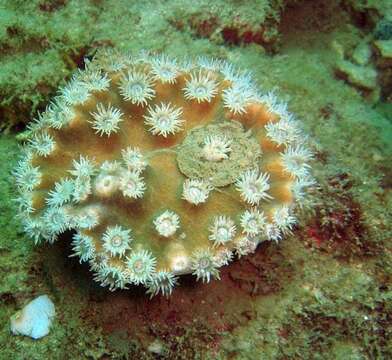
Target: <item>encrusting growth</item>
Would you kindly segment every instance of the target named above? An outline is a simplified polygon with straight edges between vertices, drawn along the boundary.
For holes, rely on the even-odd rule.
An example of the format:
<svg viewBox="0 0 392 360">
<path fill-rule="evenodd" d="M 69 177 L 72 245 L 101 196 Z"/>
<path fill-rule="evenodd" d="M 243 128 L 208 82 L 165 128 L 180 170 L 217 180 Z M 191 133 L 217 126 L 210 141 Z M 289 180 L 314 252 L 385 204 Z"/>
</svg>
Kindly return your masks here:
<svg viewBox="0 0 392 360">
<path fill-rule="evenodd" d="M 165 55 L 150 55 L 145 52 L 134 56 L 110 50 L 102 50 L 78 72 L 28 128 L 30 135 L 14 173 L 18 193 L 17 204 L 24 231 L 37 243 L 43 241 L 54 242 L 64 231 L 71 231 L 73 255 L 90 265 L 95 280 L 112 290 L 142 284 L 152 297 L 160 293 L 169 297 L 178 281 L 178 275 L 191 273 L 204 282 L 219 278 L 219 267 L 229 264 L 234 258 L 253 253 L 261 241 L 279 241 L 294 228 L 296 223 L 295 210 L 302 205 L 308 188 L 314 185 L 309 162 L 313 159 L 299 122 L 272 93 L 261 94 L 250 75 L 223 61 L 204 58 L 181 61 Z"/>
</svg>

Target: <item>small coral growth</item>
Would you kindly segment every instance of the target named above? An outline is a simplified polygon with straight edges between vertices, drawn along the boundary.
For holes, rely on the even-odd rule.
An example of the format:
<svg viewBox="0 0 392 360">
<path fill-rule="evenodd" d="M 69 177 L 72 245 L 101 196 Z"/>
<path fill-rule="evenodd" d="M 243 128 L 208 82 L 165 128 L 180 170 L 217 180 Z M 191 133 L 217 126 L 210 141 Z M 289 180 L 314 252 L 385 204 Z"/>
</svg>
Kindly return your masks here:
<svg viewBox="0 0 392 360">
<path fill-rule="evenodd" d="M 19 194 L 18 203 L 25 231 L 37 242 L 44 240 L 54 242 L 58 235 L 69 229 L 75 230 L 72 245 L 81 262 L 89 262 L 96 280 L 111 289 L 126 288 L 128 284 L 144 284 L 152 296 L 160 292 L 169 296 L 177 280 L 176 275 L 192 273 L 199 279 L 206 282 L 219 277 L 218 267 L 229 263 L 235 253 L 239 256 L 253 252 L 259 243 L 266 240 L 279 240 L 292 229 L 296 222 L 294 210 L 302 200 L 307 187 L 312 184 L 309 162 L 313 156 L 307 148 L 298 122 L 273 95 L 260 93 L 249 75 L 224 62 L 204 58 L 182 61 L 162 55 L 157 56 L 144 53 L 135 56 L 104 50 L 75 75 L 30 127 L 30 136 L 15 172 Z"/>
</svg>

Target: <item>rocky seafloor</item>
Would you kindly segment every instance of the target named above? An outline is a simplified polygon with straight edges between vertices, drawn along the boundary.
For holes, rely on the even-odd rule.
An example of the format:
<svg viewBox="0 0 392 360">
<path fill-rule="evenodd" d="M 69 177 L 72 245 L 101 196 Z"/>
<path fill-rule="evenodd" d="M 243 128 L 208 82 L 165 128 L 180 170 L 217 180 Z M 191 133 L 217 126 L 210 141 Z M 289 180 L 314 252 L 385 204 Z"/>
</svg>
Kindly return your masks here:
<svg viewBox="0 0 392 360">
<path fill-rule="evenodd" d="M 176 0 L 143 2 L 106 0 L 76 1 L 0 1 L 0 319 L 0 359 L 296 359 L 392 359 L 391 244 L 392 182 L 392 5 L 389 0 L 293 1 L 274 0 L 193 2 Z M 278 244 L 270 242 L 261 244 L 255 253 L 235 261 L 222 269 L 221 280 L 204 284 L 184 276 L 170 298 L 156 297 L 150 300 L 139 287 L 112 293 L 94 283 L 87 268 L 72 257 L 67 233 L 53 245 L 35 246 L 21 230 L 16 215 L 14 180 L 11 171 L 15 166 L 26 124 L 42 109 L 77 68 L 84 68 L 84 59 L 103 46 L 135 51 L 145 49 L 165 52 L 174 56 L 206 55 L 226 60 L 251 71 L 264 90 L 273 90 L 303 122 L 316 151 L 313 170 L 318 183 L 293 233 Z M 10 335 L 9 317 L 32 299 L 47 293 L 56 305 L 56 319 L 49 335 L 39 340 Z"/>
</svg>

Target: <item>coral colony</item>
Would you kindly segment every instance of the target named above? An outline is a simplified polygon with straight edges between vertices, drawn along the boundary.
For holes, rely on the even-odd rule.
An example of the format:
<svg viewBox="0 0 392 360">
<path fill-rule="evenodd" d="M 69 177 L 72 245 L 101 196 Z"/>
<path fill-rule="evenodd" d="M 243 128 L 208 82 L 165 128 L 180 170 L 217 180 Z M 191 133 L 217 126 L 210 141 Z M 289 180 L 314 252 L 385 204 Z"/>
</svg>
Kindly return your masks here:
<svg viewBox="0 0 392 360">
<path fill-rule="evenodd" d="M 134 56 L 103 49 L 75 75 L 42 114 L 29 127 L 31 134 L 14 173 L 19 191 L 18 204 L 25 231 L 38 244 L 42 239 L 51 243 L 66 230 L 74 230 L 72 247 L 81 262 L 88 262 L 97 282 L 112 289 L 125 288 L 130 284 L 143 284 L 151 296 L 158 294 L 170 295 L 179 275 L 191 273 L 204 282 L 219 277 L 219 268 L 238 257 L 254 252 L 260 241 L 278 241 L 293 228 L 296 222 L 294 211 L 302 203 L 307 189 L 312 183 L 309 162 L 312 157 L 298 121 L 271 93 L 261 94 L 247 72 L 242 72 L 225 62 L 201 58 L 191 61 L 181 61 L 162 55 L 141 54 Z"/>
</svg>

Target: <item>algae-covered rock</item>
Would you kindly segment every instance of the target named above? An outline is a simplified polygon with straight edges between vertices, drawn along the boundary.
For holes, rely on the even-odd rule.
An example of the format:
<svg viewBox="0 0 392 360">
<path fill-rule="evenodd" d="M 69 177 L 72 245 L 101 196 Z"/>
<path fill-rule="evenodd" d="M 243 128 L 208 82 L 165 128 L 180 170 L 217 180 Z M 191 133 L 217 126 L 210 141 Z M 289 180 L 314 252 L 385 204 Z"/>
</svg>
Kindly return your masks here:
<svg viewBox="0 0 392 360">
<path fill-rule="evenodd" d="M 336 71 L 338 75 L 343 78 L 348 82 L 356 87 L 367 90 L 374 90 L 377 86 L 377 73 L 371 66 L 367 67 L 354 64 L 348 61 L 343 61 L 338 62 L 336 66 Z"/>
<path fill-rule="evenodd" d="M 383 68 L 392 66 L 392 40 L 378 40 L 374 42 L 374 43 L 376 50 L 378 56 L 377 65 Z"/>
<path fill-rule="evenodd" d="M 380 40 L 388 40 L 392 39 L 392 15 L 391 13 L 391 18 L 385 18 L 380 20 L 377 24 L 374 31 L 374 35 L 375 39 Z"/>
<path fill-rule="evenodd" d="M 363 41 L 356 47 L 352 55 L 352 57 L 355 63 L 361 66 L 367 65 L 369 63 L 372 53 L 371 48 L 367 42 Z"/>
<path fill-rule="evenodd" d="M 346 60 L 339 60 L 335 66 L 335 72 L 338 77 L 343 79 L 356 88 L 366 97 L 371 101 L 374 102 L 378 101 L 380 91 L 377 80 L 377 72 L 372 65 L 367 66 L 363 66 L 354 64 Z"/>
<path fill-rule="evenodd" d="M 85 66 L 81 58 L 102 45 L 137 52 L 141 47 L 162 51 L 174 56 L 208 55 L 232 62 L 251 71 L 264 90 L 281 89 L 292 110 L 300 117 L 312 138 L 317 138 L 314 170 L 318 184 L 304 204 L 300 220 L 286 242 L 262 242 L 255 254 L 243 256 L 230 266 L 221 268 L 221 281 L 211 281 L 207 284 L 195 283 L 189 275 L 179 278 L 180 285 L 168 300 L 158 296 L 150 300 L 140 291 L 118 291 L 112 294 L 92 284 L 87 264 L 79 266 L 77 258 L 68 258 L 72 233 L 66 232 L 54 245 L 33 248 L 17 226 L 15 194 L 11 185 L 14 181 L 11 170 L 16 164 L 18 151 L 14 136 L 0 136 L 1 161 L 0 166 L 0 269 L 3 275 L 0 288 L 0 317 L 7 320 L 19 307 L 20 299 L 33 299 L 38 290 L 56 301 L 56 307 L 61 308 L 61 318 L 50 330 L 50 335 L 38 341 L 25 337 L 11 335 L 8 320 L 0 331 L 0 359 L 128 359 L 149 360 L 153 358 L 172 359 L 317 359 L 334 360 L 391 359 L 392 307 L 390 283 L 392 260 L 388 247 L 391 237 L 391 165 L 388 161 L 391 153 L 391 90 L 392 68 L 377 68 L 379 85 L 384 88 L 385 95 L 378 104 L 367 104 L 356 88 L 334 77 L 334 67 L 338 57 L 358 65 L 352 56 L 357 45 L 366 40 L 374 51 L 371 63 L 377 66 L 377 58 L 367 19 L 375 12 L 366 3 L 378 6 L 391 0 L 290 0 L 297 5 L 296 11 L 286 11 L 282 21 L 281 48 L 273 57 L 257 44 L 247 46 L 215 41 L 215 33 L 197 36 L 179 23 L 202 2 L 183 7 L 180 14 L 173 16 L 171 0 L 147 2 L 107 0 L 81 2 L 76 0 L 14 0 L 0 3 L 0 32 L 6 40 L 0 46 L 0 78 L 14 79 L 0 96 L 0 122 L 31 120 L 36 111 L 30 100 L 34 94 L 40 96 L 38 107 L 41 111 L 52 96 L 49 92 L 68 78 L 73 68 Z M 49 42 L 36 42 L 37 36 L 28 37 L 35 29 L 41 34 L 41 29 L 33 19 L 40 11 L 48 19 L 54 18 L 62 27 L 49 26 Z M 232 4 L 253 6 L 256 17 L 261 15 L 251 1 L 228 0 L 225 7 L 235 18 L 239 11 Z M 359 20 L 356 24 L 340 4 L 355 3 Z M 313 10 L 339 2 L 338 10 L 330 16 Z M 3 6 L 16 8 L 14 19 L 4 15 Z M 20 142 L 29 142 L 30 133 L 17 136 Z M 75 40 L 83 30 L 91 42 L 82 37 L 75 46 Z M 19 24 L 18 29 L 2 23 L 12 21 Z M 47 53 L 39 49 L 36 44 L 48 45 Z M 27 53 L 32 64 L 41 65 L 32 67 L 25 63 Z M 303 10 L 308 3 L 316 4 L 311 9 Z M 173 0 L 179 4 L 191 4 L 182 0 Z M 210 30 L 208 21 L 202 30 Z M 34 93 L 38 78 L 42 80 Z M 84 26 L 75 25 L 78 18 Z M 8 72 L 17 66 L 18 72 Z M 34 10 L 26 11 L 27 4 Z M 21 47 L 16 42 L 23 38 Z"/>
<path fill-rule="evenodd" d="M 137 51 L 143 49 L 161 49 L 175 43 L 189 44 L 191 36 L 203 37 L 217 42 L 235 44 L 271 44 L 278 39 L 277 27 L 283 0 L 259 0 L 251 2 L 239 2 L 232 0 L 185 2 L 178 0 L 152 2 L 105 0 L 107 1 L 54 1 L 33 0 L 29 1 L 1 1 L 0 15 L 0 129 L 28 122 L 32 114 L 45 105 L 60 83 L 70 76 L 75 68 L 84 66 L 83 58 L 94 53 L 95 49 L 103 45 L 128 50 Z M 179 53 L 188 45 L 176 47 L 172 52 Z M 162 33 L 171 35 L 162 37 Z"/>
<path fill-rule="evenodd" d="M 173 1 L 173 11 L 170 17 L 173 25 L 182 30 L 187 29 L 197 37 L 206 38 L 218 43 L 225 43 L 233 45 L 246 44 L 253 43 L 269 47 L 273 46 L 279 40 L 279 34 L 278 27 L 280 20 L 280 14 L 284 4 L 284 0 L 255 0 L 251 2 L 243 1 L 235 1 L 217 0 L 213 1 L 205 0 L 202 0 L 192 3 L 192 6 L 184 7 L 184 3 Z"/>
</svg>

